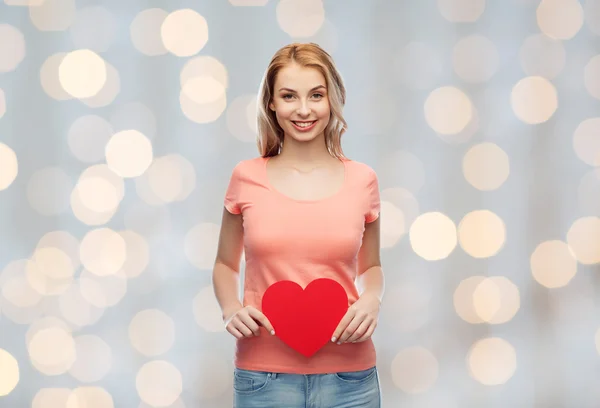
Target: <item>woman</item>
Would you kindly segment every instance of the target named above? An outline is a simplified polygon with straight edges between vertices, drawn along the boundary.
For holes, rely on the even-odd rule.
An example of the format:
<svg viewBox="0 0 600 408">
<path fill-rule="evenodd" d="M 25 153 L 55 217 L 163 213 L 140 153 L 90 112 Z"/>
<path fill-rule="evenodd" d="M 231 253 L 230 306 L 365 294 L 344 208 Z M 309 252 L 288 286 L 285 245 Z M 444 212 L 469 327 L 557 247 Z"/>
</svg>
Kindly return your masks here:
<svg viewBox="0 0 600 408">
<path fill-rule="evenodd" d="M 384 288 L 384 279 L 380 263 L 379 189 L 376 173 L 366 164 L 350 160 L 343 155 L 340 141 L 347 127 L 342 112 L 346 94 L 342 80 L 329 54 L 315 44 L 291 44 L 279 50 L 272 59 L 262 81 L 259 94 L 258 139 L 259 157 L 239 162 L 233 170 L 226 194 L 217 257 L 213 273 L 213 284 L 227 329 L 237 340 L 234 375 L 234 406 L 238 408 L 271 407 L 351 407 L 380 408 L 381 399 L 375 349 L 371 337 L 376 326 Z M 339 283 L 348 295 L 348 308 L 329 342 L 312 356 L 306 357 L 289 347 L 278 338 L 271 323 L 261 310 L 262 295 L 271 284 L 289 279 L 304 288 L 316 278 L 330 278 Z M 243 304 L 238 299 L 239 265 L 243 248 L 246 260 Z"/>
</svg>

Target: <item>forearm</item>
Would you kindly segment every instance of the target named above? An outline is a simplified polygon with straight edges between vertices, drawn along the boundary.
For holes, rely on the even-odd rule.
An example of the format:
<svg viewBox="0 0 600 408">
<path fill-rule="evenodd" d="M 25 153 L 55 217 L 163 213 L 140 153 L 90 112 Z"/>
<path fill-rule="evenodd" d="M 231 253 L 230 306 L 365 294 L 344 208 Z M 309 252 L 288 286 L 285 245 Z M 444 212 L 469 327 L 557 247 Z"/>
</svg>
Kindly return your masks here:
<svg viewBox="0 0 600 408">
<path fill-rule="evenodd" d="M 216 262 L 213 271 L 212 279 L 214 292 L 218 303 L 222 312 L 222 316 L 224 320 L 235 311 L 243 306 L 238 297 L 239 285 L 239 273 L 223 263 Z"/>
<path fill-rule="evenodd" d="M 381 266 L 377 265 L 371 267 L 358 276 L 357 283 L 359 290 L 360 296 L 369 295 L 367 296 L 373 295 L 378 299 L 380 303 L 382 302 L 385 290 L 385 281 L 383 273 Z"/>
</svg>

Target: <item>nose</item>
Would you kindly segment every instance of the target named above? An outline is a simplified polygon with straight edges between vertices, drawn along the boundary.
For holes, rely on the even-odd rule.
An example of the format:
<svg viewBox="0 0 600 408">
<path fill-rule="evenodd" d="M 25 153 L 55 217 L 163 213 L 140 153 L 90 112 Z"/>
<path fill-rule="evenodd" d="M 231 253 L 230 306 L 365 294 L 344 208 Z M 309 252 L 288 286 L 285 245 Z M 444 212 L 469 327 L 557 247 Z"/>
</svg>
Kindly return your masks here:
<svg viewBox="0 0 600 408">
<path fill-rule="evenodd" d="M 300 103 L 297 110 L 297 114 L 301 116 L 309 116 L 311 111 L 307 101 L 302 100 Z"/>
</svg>

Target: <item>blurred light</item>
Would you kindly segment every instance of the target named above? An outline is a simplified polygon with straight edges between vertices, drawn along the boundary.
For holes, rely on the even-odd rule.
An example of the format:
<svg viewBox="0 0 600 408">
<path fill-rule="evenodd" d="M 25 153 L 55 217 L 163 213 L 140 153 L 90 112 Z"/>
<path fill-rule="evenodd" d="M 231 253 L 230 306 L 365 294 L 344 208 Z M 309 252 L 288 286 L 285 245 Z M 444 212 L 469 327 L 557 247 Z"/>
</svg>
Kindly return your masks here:
<svg viewBox="0 0 600 408">
<path fill-rule="evenodd" d="M 84 98 L 80 101 L 87 106 L 93 108 L 97 108 L 106 106 L 114 102 L 114 101 L 120 92 L 121 88 L 121 80 L 118 71 L 109 63 L 105 62 L 106 68 L 106 80 L 102 88 L 93 96 L 89 98 Z"/>
<path fill-rule="evenodd" d="M 157 56 L 166 54 L 168 52 L 162 41 L 161 34 L 161 27 L 165 19 L 170 14 L 166 11 L 159 8 L 151 8 L 139 12 L 133 20 L 130 26 L 130 34 L 132 42 L 135 48 L 143 54 L 150 56 Z"/>
<path fill-rule="evenodd" d="M 31 340 L 27 342 L 27 347 L 32 364 L 40 373 L 50 376 L 56 376 L 66 373 L 73 363 L 76 357 L 75 344 L 71 333 L 56 325 L 55 327 L 43 328 L 32 334 Z"/>
<path fill-rule="evenodd" d="M 530 259 L 530 265 L 533 277 L 540 284 L 548 288 L 556 288 L 566 286 L 576 274 L 577 270 L 577 261 L 571 249 L 566 242 L 555 240 L 541 242 L 533 252 Z"/>
<path fill-rule="evenodd" d="M 15 153 L 11 148 L 4 144 L 0 142 L 0 191 L 7 189 L 14 181 L 18 174 L 18 161 L 17 157 Z"/>
<path fill-rule="evenodd" d="M 386 214 L 385 218 L 382 220 L 381 231 L 381 248 L 390 248 L 396 245 L 400 239 L 407 231 L 406 224 L 402 210 L 398 208 L 392 203 L 382 200 L 381 203 L 381 213 Z"/>
<path fill-rule="evenodd" d="M 152 144 L 146 136 L 137 130 L 123 130 L 114 134 L 106 145 L 106 160 L 110 169 L 122 177 L 128 178 L 137 177 L 143 174 L 151 164 L 153 157 L 153 149 Z"/>
<path fill-rule="evenodd" d="M 112 397 L 104 388 L 98 387 L 93 387 L 79 387 L 73 390 L 70 394 L 65 408 L 114 408 L 114 402 Z"/>
<path fill-rule="evenodd" d="M 471 147 L 463 157 L 462 168 L 465 178 L 471 185 L 479 190 L 488 191 L 497 189 L 505 182 L 509 175 L 510 170 L 509 157 L 500 147 L 493 143 L 485 142 Z"/>
<path fill-rule="evenodd" d="M 142 103 L 140 102 L 131 102 L 123 105 L 119 105 L 110 117 L 110 121 L 113 131 L 136 130 L 142 133 L 143 135 L 152 140 L 156 136 L 157 128 L 156 118 L 152 110 Z"/>
<path fill-rule="evenodd" d="M 157 309 L 147 309 L 137 313 L 130 322 L 128 332 L 130 343 L 134 349 L 143 355 L 148 357 L 161 355 L 167 352 L 173 347 L 175 340 L 175 324 L 172 318 L 162 311 Z"/>
<path fill-rule="evenodd" d="M 511 106 L 517 118 L 528 124 L 539 124 L 548 121 L 555 112 L 558 106 L 558 99 L 557 92 L 553 84 L 545 78 L 533 76 L 522 79 L 512 88 L 511 97 Z"/>
<path fill-rule="evenodd" d="M 322 0 L 280 0 L 276 8 L 276 13 L 277 21 L 281 29 L 293 38 L 311 37 L 317 33 L 323 24 L 325 19 L 325 12 Z"/>
<path fill-rule="evenodd" d="M 24 266 L 27 280 L 30 286 L 37 292 L 42 295 L 51 296 L 64 293 L 69 287 L 73 281 L 73 275 L 68 275 L 68 270 L 75 270 L 71 258 L 60 249 L 51 247 L 37 248 L 31 261 L 27 261 Z M 42 255 L 39 263 L 36 259 L 36 254 Z M 48 262 L 59 261 L 56 265 Z M 51 251 L 43 252 L 48 249 Z M 66 254 L 66 257 L 61 256 Z"/>
<path fill-rule="evenodd" d="M 74 21 L 76 9 L 75 0 L 44 0 L 41 4 L 29 7 L 29 13 L 30 19 L 34 26 L 41 31 L 64 31 L 68 29 Z"/>
<path fill-rule="evenodd" d="M 225 332 L 225 326 L 222 317 L 222 312 L 215 296 L 213 286 L 209 286 L 201 289 L 199 293 L 194 297 L 193 304 L 193 312 L 196 323 L 205 330 L 209 332 Z"/>
<path fill-rule="evenodd" d="M 0 348 L 0 377 L 3 381 L 0 381 L 0 397 L 9 395 L 16 387 L 20 380 L 20 372 L 18 362 L 8 351 Z"/>
<path fill-rule="evenodd" d="M 586 265 L 590 265 L 600 263 L 600 217 L 592 216 L 586 216 L 578 219 L 572 224 L 567 233 L 567 242 L 572 251 L 579 262 Z"/>
<path fill-rule="evenodd" d="M 423 347 L 419 346 L 415 346 L 401 350 L 393 359 L 391 365 L 392 379 L 395 386 L 405 392 L 411 394 L 416 394 L 426 392 L 434 385 L 438 378 L 439 374 L 439 365 L 437 360 L 431 352 Z"/>
<path fill-rule="evenodd" d="M 42 87 L 45 93 L 52 98 L 59 101 L 72 99 L 72 96 L 67 93 L 62 86 L 59 79 L 59 69 L 64 57 L 68 54 L 65 52 L 59 52 L 51 55 L 44 61 L 40 69 L 40 79 Z"/>
<path fill-rule="evenodd" d="M 584 80 L 585 86 L 590 95 L 596 99 L 600 99 L 600 55 L 596 55 L 589 60 L 584 69 Z"/>
<path fill-rule="evenodd" d="M 312 42 L 318 44 L 330 54 L 333 55 L 337 51 L 338 45 L 338 31 L 336 27 L 333 22 L 325 18 L 323 23 L 318 31 L 312 36 L 305 38 L 304 41 L 308 42 Z"/>
<path fill-rule="evenodd" d="M 485 82 L 491 79 L 497 71 L 499 67 L 499 55 L 495 45 L 491 40 L 481 35 L 475 34 L 461 39 L 453 48 L 453 63 L 454 69 L 458 76 L 466 82 L 475 83 Z"/>
<path fill-rule="evenodd" d="M 181 9 L 173 12 L 166 16 L 161 26 L 161 33 L 162 41 L 166 49 L 173 54 L 180 57 L 188 57 L 196 54 L 202 50 L 208 41 L 209 36 L 208 25 L 204 17 L 192 9 Z"/>
<path fill-rule="evenodd" d="M 445 86 L 433 90 L 428 96 L 424 105 L 425 118 L 429 126 L 438 133 L 445 135 L 458 133 L 465 129 L 471 120 L 473 115 L 473 107 L 468 96 L 457 88 L 450 86 Z"/>
<path fill-rule="evenodd" d="M 116 36 L 116 20 L 112 13 L 104 7 L 100 6 L 89 6 L 77 10 L 74 23 L 70 27 L 70 35 L 75 47 L 81 49 L 89 49 L 95 52 L 104 52 L 108 51 Z"/>
<path fill-rule="evenodd" d="M 62 168 L 56 167 L 47 167 L 33 173 L 27 185 L 27 196 L 30 206 L 36 211 L 42 215 L 48 216 L 61 214 L 67 211 L 69 207 L 69 193 L 73 187 L 73 182 L 71 178 Z"/>
<path fill-rule="evenodd" d="M 443 69 L 442 63 L 439 51 L 434 49 L 430 44 L 412 41 L 394 58 L 394 66 L 399 78 L 405 86 L 413 89 L 422 90 L 426 90 L 432 88 L 437 82 L 442 73 Z"/>
<path fill-rule="evenodd" d="M 76 284 L 71 285 L 59 298 L 59 308 L 60 312 L 64 318 L 78 329 L 95 324 L 104 314 L 104 309 L 95 306 L 85 299 L 81 291 L 80 280 L 78 280 Z"/>
<path fill-rule="evenodd" d="M 134 231 L 129 230 L 125 230 L 119 232 L 119 233 L 126 243 L 126 260 L 121 269 L 115 274 L 120 277 L 130 279 L 140 276 L 146 269 L 149 263 L 149 245 L 143 236 Z"/>
<path fill-rule="evenodd" d="M 225 95 L 225 89 L 222 84 L 211 76 L 196 76 L 186 81 L 182 89 L 183 93 L 193 102 L 199 104 L 207 104 L 215 102 Z"/>
<path fill-rule="evenodd" d="M 105 276 L 117 273 L 124 264 L 126 259 L 126 245 L 125 241 L 121 235 L 109 228 L 100 228 L 88 231 L 81 242 L 80 249 L 80 258 L 82 263 L 87 270 L 99 276 Z"/>
<path fill-rule="evenodd" d="M 103 379 L 109 372 L 113 363 L 111 350 L 107 343 L 100 338 L 94 335 L 83 335 L 75 338 L 76 360 L 70 368 L 69 373 L 76 379 L 81 382 L 88 383 L 99 381 Z"/>
<path fill-rule="evenodd" d="M 419 203 L 415 196 L 407 189 L 399 187 L 391 187 L 382 189 L 380 198 L 382 202 L 386 202 L 390 203 L 402 213 L 403 223 L 403 230 L 400 232 L 396 232 L 396 234 L 401 234 L 400 238 L 408 232 L 408 228 L 414 221 L 420 213 Z"/>
<path fill-rule="evenodd" d="M 437 0 L 437 4 L 441 14 L 448 21 L 456 23 L 469 23 L 477 21 L 481 16 L 485 9 L 485 0 Z"/>
<path fill-rule="evenodd" d="M 24 36 L 20 30 L 12 25 L 4 24 L 0 24 L 0 73 L 4 73 L 14 71 L 24 59 L 26 54 L 26 49 Z"/>
<path fill-rule="evenodd" d="M 468 354 L 467 361 L 470 374 L 476 381 L 489 386 L 504 384 L 512 377 L 516 370 L 516 352 L 513 346 L 504 339 L 492 337 L 479 340 L 471 347 Z"/>
<path fill-rule="evenodd" d="M 147 193 L 150 199 L 148 203 L 153 205 L 185 200 L 193 190 L 196 184 L 196 176 L 194 166 L 186 159 L 182 156 L 177 154 L 169 154 L 155 159 L 144 175 L 136 180 L 136 188 L 138 180 L 144 180 L 146 185 L 140 185 L 141 188 L 148 187 L 152 191 L 145 190 L 142 194 Z"/>
<path fill-rule="evenodd" d="M 226 94 L 223 94 L 217 101 L 205 104 L 194 103 L 182 90 L 180 93 L 180 103 L 182 111 L 187 118 L 196 123 L 203 124 L 210 123 L 216 121 L 226 109 L 227 103 Z"/>
<path fill-rule="evenodd" d="M 220 226 L 212 223 L 201 223 L 191 228 L 185 236 L 184 248 L 187 259 L 198 269 L 211 270 L 214 265 L 217 250 Z"/>
<path fill-rule="evenodd" d="M 458 236 L 459 242 L 464 251 L 475 258 L 485 258 L 494 256 L 501 250 L 505 243 L 506 237 L 506 228 L 503 220 L 494 213 L 488 210 L 475 210 L 465 215 L 459 224 L 458 229 Z"/>
<path fill-rule="evenodd" d="M 508 278 L 501 276 L 495 276 L 484 279 L 478 283 L 474 290 L 471 298 L 473 303 L 473 307 L 478 316 L 485 322 L 492 324 L 502 324 L 511 320 L 516 314 L 520 307 L 520 297 L 518 288 Z"/>
<path fill-rule="evenodd" d="M 565 67 L 566 59 L 566 51 L 562 41 L 551 38 L 543 34 L 535 34 L 527 37 L 520 49 L 519 54 L 520 63 L 525 73 L 529 76 L 540 76 L 548 79 L 552 79 L 561 73 Z"/>
<path fill-rule="evenodd" d="M 58 69 L 59 79 L 63 88 L 67 93 L 76 98 L 89 98 L 95 96 L 104 86 L 107 80 L 107 67 L 105 62 L 99 55 L 92 51 L 87 49 L 81 49 L 67 53 L 62 60 Z"/>
<path fill-rule="evenodd" d="M 0 287 L 0 291 L 5 300 L 20 308 L 28 308 L 36 305 L 41 301 L 42 297 L 31 285 L 28 280 L 24 270 L 21 270 L 19 274 L 4 281 Z"/>
<path fill-rule="evenodd" d="M 577 127 L 573 136 L 573 146 L 576 154 L 582 161 L 591 166 L 600 166 L 600 137 L 597 136 L 600 134 L 600 116 L 583 120 Z"/>
<path fill-rule="evenodd" d="M 456 227 L 452 220 L 447 216 L 440 212 L 428 212 L 418 216 L 410 228 L 409 235 L 412 248 L 415 253 L 426 260 L 435 261 L 447 258 L 452 252 L 456 246 L 457 240 Z"/>
<path fill-rule="evenodd" d="M 79 189 L 75 188 L 72 192 L 70 197 L 71 205 L 74 214 L 79 220 L 88 225 L 102 225 L 109 221 L 117 210 L 117 206 L 105 212 L 98 212 L 88 208 L 82 201 Z M 101 179 L 111 184 L 117 193 L 116 197 L 119 204 L 124 196 L 124 180 L 114 172 L 105 164 L 97 164 L 89 167 L 84 170 L 79 177 L 79 182 L 88 179 Z M 115 201 L 115 197 L 113 197 L 113 206 Z M 112 205 L 107 206 L 111 207 Z"/>
<path fill-rule="evenodd" d="M 254 143 L 257 135 L 257 126 L 256 122 L 257 110 L 257 95 L 253 94 L 248 95 L 243 95 L 236 98 L 229 104 L 226 115 L 226 122 L 228 130 L 234 137 L 243 142 L 250 143 Z"/>
<path fill-rule="evenodd" d="M 127 279 L 116 275 L 110 275 L 101 277 L 83 270 L 79 278 L 79 288 L 83 298 L 92 305 L 101 309 L 114 306 L 120 302 L 124 297 L 127 291 Z"/>
<path fill-rule="evenodd" d="M 41 388 L 35 395 L 32 402 L 32 408 L 66 408 L 68 399 L 71 393 L 71 390 L 67 388 Z"/>
<path fill-rule="evenodd" d="M 43 247 L 36 249 L 31 258 L 31 260 L 35 262 L 37 268 L 47 277 L 51 279 L 58 280 L 69 278 L 73 276 L 75 272 L 73 262 L 69 256 L 59 248 L 51 247 Z"/>
<path fill-rule="evenodd" d="M 550 37 L 562 40 L 568 40 L 574 37 L 579 31 L 583 24 L 583 8 L 578 0 L 542 0 L 539 5 L 536 12 L 538 26 L 543 33 Z"/>
<path fill-rule="evenodd" d="M 108 180 L 101 177 L 87 177 L 79 180 L 74 190 L 79 196 L 79 201 L 87 208 L 92 211 L 102 213 L 112 211 L 119 205 L 120 199 L 117 188 Z"/>
<path fill-rule="evenodd" d="M 157 360 L 144 364 L 138 372 L 136 379 L 136 389 L 142 401 L 154 407 L 161 406 L 167 406 L 174 403 L 179 397 L 182 391 L 182 376 L 179 370 L 171 364 L 165 361 Z"/>
<path fill-rule="evenodd" d="M 43 235 L 36 246 L 36 249 L 47 248 L 45 247 L 56 248 L 68 255 L 74 268 L 78 268 L 80 266 L 79 255 L 79 240 L 73 236 L 69 231 L 51 231 Z"/>
<path fill-rule="evenodd" d="M 485 322 L 475 309 L 474 298 L 474 294 L 480 283 L 482 283 L 487 278 L 483 276 L 471 276 L 461 281 L 454 292 L 453 297 L 453 302 L 455 310 L 459 317 L 465 321 L 472 324 L 479 324 Z"/>
<path fill-rule="evenodd" d="M 77 159 L 83 162 L 90 163 L 98 162 L 103 160 L 105 155 L 105 146 L 113 134 L 112 126 L 102 117 L 95 115 L 86 115 L 80 117 L 73 122 L 68 131 L 68 144 L 71 151 Z"/>
</svg>

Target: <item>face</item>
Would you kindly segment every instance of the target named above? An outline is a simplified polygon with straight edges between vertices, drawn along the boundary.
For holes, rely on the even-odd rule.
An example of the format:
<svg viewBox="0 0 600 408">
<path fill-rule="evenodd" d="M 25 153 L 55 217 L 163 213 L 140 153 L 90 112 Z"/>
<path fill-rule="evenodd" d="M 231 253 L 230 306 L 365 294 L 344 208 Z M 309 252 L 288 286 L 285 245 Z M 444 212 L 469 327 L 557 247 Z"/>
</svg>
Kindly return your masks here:
<svg viewBox="0 0 600 408">
<path fill-rule="evenodd" d="M 271 110 L 275 111 L 278 122 L 285 134 L 285 138 L 291 138 L 300 142 L 308 142 L 320 138 L 324 138 L 324 130 L 329 122 L 330 114 L 330 107 L 328 98 L 325 78 L 317 69 L 305 67 L 293 63 L 281 69 L 276 77 L 273 93 L 273 99 L 269 106 Z"/>
</svg>

